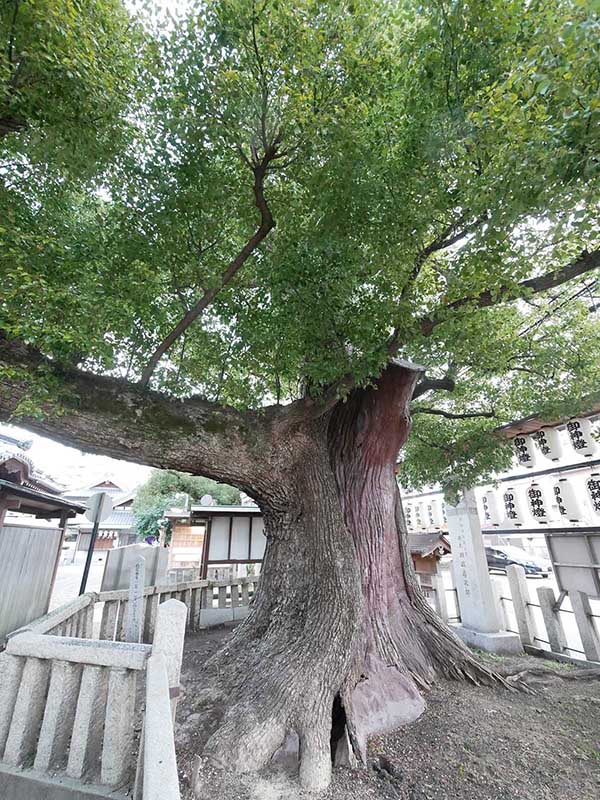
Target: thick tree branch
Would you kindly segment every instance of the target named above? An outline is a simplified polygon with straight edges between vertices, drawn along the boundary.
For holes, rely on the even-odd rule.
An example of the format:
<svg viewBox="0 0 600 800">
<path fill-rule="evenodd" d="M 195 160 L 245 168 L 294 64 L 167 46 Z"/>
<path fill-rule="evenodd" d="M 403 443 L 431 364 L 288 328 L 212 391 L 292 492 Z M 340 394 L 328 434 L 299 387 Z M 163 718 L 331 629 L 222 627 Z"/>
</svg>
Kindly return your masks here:
<svg viewBox="0 0 600 800">
<path fill-rule="evenodd" d="M 421 413 L 441 416 L 451 420 L 461 420 L 475 418 L 495 418 L 496 414 L 493 410 L 488 412 L 472 412 L 456 413 L 434 408 L 420 407 L 411 407 L 411 415 Z"/>
<path fill-rule="evenodd" d="M 600 267 L 600 248 L 589 252 L 585 250 L 576 258 L 564 267 L 544 274 L 540 276 L 522 281 L 514 287 L 505 285 L 493 290 L 486 290 L 476 295 L 471 295 L 460 298 L 441 308 L 442 314 L 422 319 L 420 323 L 421 331 L 427 336 L 445 319 L 448 311 L 454 311 L 466 306 L 472 306 L 476 308 L 483 308 L 493 306 L 508 301 L 514 300 L 531 293 L 537 294 L 554 288 Z"/>
<path fill-rule="evenodd" d="M 438 379 L 434 378 L 424 378 L 416 385 L 411 399 L 414 400 L 421 396 L 427 392 L 437 390 L 443 390 L 451 392 L 455 389 L 455 381 L 448 374 L 442 378 Z"/>
<path fill-rule="evenodd" d="M 154 391 L 141 392 L 137 386 L 120 378 L 113 378 L 62 367 L 31 347 L 17 340 L 10 340 L 0 332 L 0 420 L 16 424 L 70 446 L 75 446 L 87 451 L 157 467 L 186 471 L 242 486 L 247 484 L 250 475 L 255 479 L 268 459 L 268 454 L 258 450 L 271 421 L 268 408 L 264 413 L 242 412 L 197 398 L 178 400 Z M 28 411 L 32 402 L 36 411 Z"/>
<path fill-rule="evenodd" d="M 205 290 L 199 301 L 189 309 L 177 325 L 160 343 L 151 356 L 147 365 L 143 372 L 140 383 L 146 387 L 159 361 L 172 345 L 205 310 L 212 302 L 221 290 L 231 282 L 239 270 L 275 226 L 274 220 L 264 194 L 264 180 L 270 163 L 276 155 L 277 142 L 265 154 L 261 160 L 252 162 L 251 167 L 254 174 L 253 190 L 255 199 L 255 204 L 260 213 L 260 224 L 256 231 L 226 268 L 216 285 Z"/>
</svg>

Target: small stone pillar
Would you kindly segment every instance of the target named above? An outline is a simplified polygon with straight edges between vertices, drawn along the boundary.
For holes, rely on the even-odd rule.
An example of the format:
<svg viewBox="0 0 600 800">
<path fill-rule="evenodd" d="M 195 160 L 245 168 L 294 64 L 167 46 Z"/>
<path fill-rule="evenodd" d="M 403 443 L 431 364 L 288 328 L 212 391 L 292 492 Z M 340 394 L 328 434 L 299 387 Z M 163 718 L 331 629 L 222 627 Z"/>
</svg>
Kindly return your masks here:
<svg viewBox="0 0 600 800">
<path fill-rule="evenodd" d="M 453 579 L 457 591 L 462 623 L 452 626 L 455 631 L 466 644 L 491 652 L 512 654 L 523 652 L 519 635 L 502 631 L 488 568 L 475 497 L 473 490 L 464 490 L 462 498 L 457 505 L 447 507 L 448 528 L 453 557 L 452 568 Z"/>
<path fill-rule="evenodd" d="M 129 594 L 126 614 L 125 631 L 125 641 L 130 642 L 140 643 L 142 639 L 142 634 L 144 618 L 145 562 L 145 558 L 138 556 L 130 570 Z"/>
<path fill-rule="evenodd" d="M 165 657 L 169 682 L 173 720 L 175 719 L 175 715 L 179 693 L 180 676 L 188 608 L 180 601 L 173 599 L 159 604 L 152 653 L 160 653 Z"/>
</svg>

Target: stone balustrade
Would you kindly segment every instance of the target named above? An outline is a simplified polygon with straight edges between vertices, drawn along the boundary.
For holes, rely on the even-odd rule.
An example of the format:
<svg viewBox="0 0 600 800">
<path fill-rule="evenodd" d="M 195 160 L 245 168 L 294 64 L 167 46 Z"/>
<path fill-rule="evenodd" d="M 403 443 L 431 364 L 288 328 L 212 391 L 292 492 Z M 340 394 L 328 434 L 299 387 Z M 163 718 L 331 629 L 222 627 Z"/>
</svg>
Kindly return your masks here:
<svg viewBox="0 0 600 800">
<path fill-rule="evenodd" d="M 2 678 L 0 685 L 0 766 L 32 771 L 34 775 L 48 774 L 105 787 L 122 787 L 132 783 L 133 777 L 134 726 L 136 710 L 136 681 L 153 649 L 148 645 L 105 641 L 53 635 L 24 630 L 11 637 L 0 659 Z M 2 773 L 0 769 L 0 788 L 2 784 Z"/>
<path fill-rule="evenodd" d="M 137 596 L 127 590 L 86 594 L 9 635 L 5 651 L 0 654 L 0 798 L 10 793 L 18 780 L 22 797 L 47 797 L 38 786 L 66 786 L 110 798 L 132 797 L 148 800 L 179 800 L 179 791 L 174 751 L 173 728 L 185 631 L 243 619 L 255 594 L 258 576 L 226 581 L 195 581 L 142 588 Z M 124 641 L 130 602 L 141 604 L 135 610 L 142 618 L 142 637 L 147 644 Z M 146 680 L 145 710 L 137 687 L 143 675 Z M 136 719 L 143 722 L 141 742 L 135 741 Z M 169 724 L 165 723 L 167 703 L 170 709 Z"/>
<path fill-rule="evenodd" d="M 163 797 L 161 786 L 155 781 L 166 779 L 161 764 L 157 764 L 145 775 L 150 756 L 143 756 L 147 744 L 155 755 L 156 747 L 163 742 L 166 752 L 174 757 L 173 720 L 188 609 L 181 603 L 173 600 L 161 603 L 157 611 L 153 646 L 139 643 L 113 641 L 62 635 L 63 631 L 92 631 L 92 614 L 98 595 L 89 594 L 11 634 L 4 652 L 0 654 L 0 797 L 13 795 L 17 781 L 17 797 L 64 797 L 76 789 L 78 796 L 126 798 L 143 785 L 144 798 Z M 177 772 L 169 761 L 167 788 L 164 799 L 179 800 Z M 147 680 L 145 708 L 137 687 L 143 677 Z M 136 720 L 143 723 L 142 742 L 135 741 Z M 169 710 L 168 726 L 163 722 L 165 697 Z M 152 674 L 145 675 L 152 655 L 155 665 Z"/>
<path fill-rule="evenodd" d="M 26 631 L 32 631 L 42 634 L 83 638 L 93 638 L 93 625 L 94 605 L 99 597 L 96 593 L 91 592 L 80 596 L 74 600 L 56 609 L 18 629 L 8 634 L 7 640 Z"/>
</svg>

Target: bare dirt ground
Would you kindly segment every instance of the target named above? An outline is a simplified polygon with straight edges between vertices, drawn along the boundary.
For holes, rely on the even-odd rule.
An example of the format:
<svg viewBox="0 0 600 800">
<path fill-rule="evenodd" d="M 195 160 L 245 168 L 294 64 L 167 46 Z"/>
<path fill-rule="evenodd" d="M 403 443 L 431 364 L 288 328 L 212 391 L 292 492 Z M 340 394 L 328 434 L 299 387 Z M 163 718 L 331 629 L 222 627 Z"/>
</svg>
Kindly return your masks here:
<svg viewBox="0 0 600 800">
<path fill-rule="evenodd" d="M 442 681 L 427 694 L 427 710 L 414 725 L 371 740 L 369 768 L 365 770 L 335 769 L 332 785 L 321 800 L 549 800 L 598 800 L 600 796 L 600 681 L 569 677 L 584 671 L 531 657 L 509 658 L 482 656 L 494 668 L 506 674 L 542 667 L 550 673 L 527 678 L 536 694 L 512 693 L 506 690 Z M 202 686 L 202 663 L 227 639 L 232 629 L 221 627 L 187 637 L 182 678 L 184 695 L 178 706 L 177 746 L 183 799 L 191 800 L 190 778 L 194 754 L 198 751 L 198 726 L 201 719 L 192 702 L 196 690 Z M 267 768 L 257 775 L 239 775 L 204 771 L 200 800 L 304 800 L 310 796 L 300 790 L 295 775 Z"/>
</svg>

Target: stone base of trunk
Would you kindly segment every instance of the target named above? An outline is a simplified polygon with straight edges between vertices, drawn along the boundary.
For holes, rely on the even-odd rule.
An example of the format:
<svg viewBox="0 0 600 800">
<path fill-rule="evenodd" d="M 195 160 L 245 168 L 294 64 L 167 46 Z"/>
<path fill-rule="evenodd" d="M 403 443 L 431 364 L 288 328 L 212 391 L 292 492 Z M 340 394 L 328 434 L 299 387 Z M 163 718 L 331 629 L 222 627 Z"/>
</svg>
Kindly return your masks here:
<svg viewBox="0 0 600 800">
<path fill-rule="evenodd" d="M 492 633 L 490 632 L 482 632 L 467 628 L 459 624 L 454 624 L 450 626 L 465 644 L 491 653 L 510 655 L 519 655 L 524 653 L 520 638 L 517 634 L 504 631 Z"/>
</svg>

